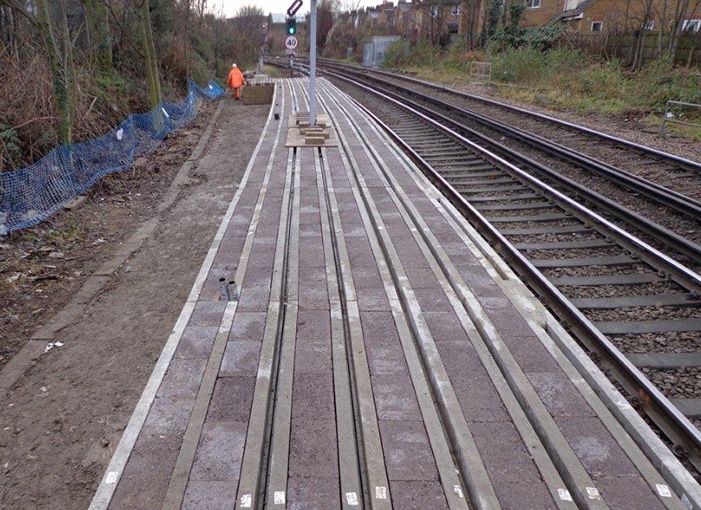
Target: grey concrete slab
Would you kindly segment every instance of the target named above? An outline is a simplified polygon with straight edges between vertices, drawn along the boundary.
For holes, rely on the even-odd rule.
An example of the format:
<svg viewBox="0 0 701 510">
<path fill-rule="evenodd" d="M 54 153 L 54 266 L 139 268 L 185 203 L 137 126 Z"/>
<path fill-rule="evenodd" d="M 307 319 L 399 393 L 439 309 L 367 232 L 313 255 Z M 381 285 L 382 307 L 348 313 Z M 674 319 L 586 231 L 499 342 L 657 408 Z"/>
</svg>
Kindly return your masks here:
<svg viewBox="0 0 701 510">
<path fill-rule="evenodd" d="M 420 420 L 421 416 L 418 406 L 412 383 L 407 375 L 393 375 L 391 376 L 378 376 L 372 377 L 372 384 L 378 418 L 381 420 L 400 420 L 405 421 Z"/>
<path fill-rule="evenodd" d="M 229 335 L 229 341 L 253 341 L 262 342 L 267 314 L 264 312 L 243 312 L 237 310 Z"/>
<path fill-rule="evenodd" d="M 559 426 L 578 457 L 594 480 L 604 477 L 632 475 L 638 476 L 638 472 L 624 452 L 597 418 L 578 417 L 570 418 L 555 418 Z"/>
<path fill-rule="evenodd" d="M 240 376 L 246 376 L 255 377 L 257 373 L 259 359 L 261 346 L 261 342 L 257 341 L 228 341 L 222 360 L 219 373 L 219 377 Z"/>
<path fill-rule="evenodd" d="M 340 510 L 341 504 L 339 497 L 339 480 L 331 478 L 301 477 L 291 477 L 288 483 L 287 506 L 288 510 Z"/>
<path fill-rule="evenodd" d="M 189 326 L 203 326 L 218 327 L 221 321 L 226 305 L 226 303 L 222 301 L 201 301 L 197 303 L 188 323 Z"/>
<path fill-rule="evenodd" d="M 499 501 L 503 509 L 518 510 L 554 510 L 558 508 L 550 493 L 546 489 L 543 484 L 535 484 L 528 482 L 503 482 L 495 486 L 495 490 Z"/>
<path fill-rule="evenodd" d="M 184 329 L 183 335 L 175 353 L 175 357 L 183 358 L 206 359 L 209 355 L 214 343 L 218 328 L 213 326 L 189 326 Z"/>
<path fill-rule="evenodd" d="M 183 501 L 182 510 L 229 510 L 233 508 L 236 497 L 236 481 L 192 481 L 191 479 L 187 486 Z"/>
<path fill-rule="evenodd" d="M 399 345 L 399 340 L 393 316 L 389 311 L 361 311 L 360 316 L 363 336 L 367 345 L 372 346 L 386 345 L 391 346 Z"/>
<path fill-rule="evenodd" d="M 437 343 L 445 341 L 457 341 L 469 343 L 469 338 L 463 326 L 453 312 L 438 312 L 424 311 L 424 317 L 434 339 Z M 476 334 L 476 330 L 474 327 L 470 330 Z"/>
<path fill-rule="evenodd" d="M 398 480 L 390 482 L 390 489 L 393 506 L 397 509 L 408 510 L 440 510 L 448 508 L 443 489 L 440 483 L 435 481 L 402 481 Z"/>
<path fill-rule="evenodd" d="M 385 421 L 381 420 L 379 424 L 383 448 L 385 455 L 388 477 L 390 481 L 399 480 L 438 480 L 438 473 L 428 437 L 424 426 L 423 421 Z"/>
<path fill-rule="evenodd" d="M 209 422 L 204 425 L 190 474 L 190 481 L 226 481 L 233 482 L 238 480 L 246 435 L 247 422 Z"/>
<path fill-rule="evenodd" d="M 390 345 L 383 344 L 379 345 L 372 345 L 367 347 L 368 361 L 371 375 L 376 376 L 388 376 L 400 374 L 406 374 L 408 369 L 405 360 L 403 351 L 401 345 Z"/>
<path fill-rule="evenodd" d="M 206 366 L 206 359 L 186 358 L 175 358 L 168 368 L 158 391 L 158 396 L 163 397 L 196 398 L 201 378 Z"/>
<path fill-rule="evenodd" d="M 297 339 L 316 339 L 329 341 L 331 333 L 330 330 L 330 318 L 328 313 L 309 310 L 300 310 L 298 315 L 297 328 Z"/>
<path fill-rule="evenodd" d="M 243 311 L 263 311 L 267 309 L 270 295 L 270 286 L 271 284 L 269 276 L 255 279 L 252 283 L 245 281 L 240 293 L 239 306 L 238 310 Z"/>
<path fill-rule="evenodd" d="M 308 415 L 300 418 L 292 417 L 289 459 L 289 478 L 310 478 L 335 479 L 339 478 L 338 467 L 336 425 L 334 419 L 311 419 Z"/>
<path fill-rule="evenodd" d="M 538 470 L 524 445 L 515 427 L 509 422 L 501 422 L 499 423 L 475 423 L 471 427 L 477 446 L 481 454 L 490 477 L 495 488 L 504 483 L 520 483 L 543 484 L 542 479 Z"/>
<path fill-rule="evenodd" d="M 362 312 L 369 311 L 390 311 L 391 307 L 384 290 L 371 288 L 361 288 L 356 290 L 359 308 Z"/>
<path fill-rule="evenodd" d="M 172 470 L 177 458 L 180 438 L 169 436 L 164 437 L 147 435 L 141 435 L 137 441 L 114 494 L 109 509 L 132 510 L 136 508 L 160 508 L 166 493 Z"/>
<path fill-rule="evenodd" d="M 595 416 L 594 412 L 577 390 L 569 378 L 562 372 L 548 372 L 544 373 L 527 373 L 528 378 L 548 410 L 553 416 L 574 417 L 591 417 Z"/>
<path fill-rule="evenodd" d="M 157 395 L 152 405 L 148 416 L 143 426 L 142 430 L 148 430 L 153 433 L 168 434 L 182 434 L 186 429 L 195 400 L 194 398 L 184 398 L 177 396 L 163 397 Z"/>
<path fill-rule="evenodd" d="M 225 377 L 217 380 L 212 396 L 206 420 L 209 421 L 223 421 L 244 422 L 248 421 L 256 378 L 255 377 L 241 376 Z"/>
<path fill-rule="evenodd" d="M 503 334 L 502 339 L 509 348 L 515 359 L 523 371 L 527 373 L 534 372 L 561 372 L 559 365 L 535 335 L 529 335 L 526 331 L 523 335 Z"/>
<path fill-rule="evenodd" d="M 414 293 L 422 310 L 433 312 L 449 312 L 453 310 L 453 308 L 445 294 L 445 292 L 439 287 L 432 287 L 428 288 L 420 288 L 414 289 Z"/>
<path fill-rule="evenodd" d="M 619 477 L 605 477 L 597 480 L 597 485 L 605 501 L 612 509 L 621 510 L 638 510 L 642 509 L 649 510 L 663 509 L 665 507 L 657 496 L 643 479 L 638 476 L 621 476 Z"/>
<path fill-rule="evenodd" d="M 299 305 L 301 309 L 316 310 L 329 310 L 329 297 L 326 282 L 324 281 L 303 281 L 300 282 L 299 299 Z"/>
<path fill-rule="evenodd" d="M 332 375 L 329 370 L 328 372 L 302 373 L 296 372 L 294 376 L 292 402 L 292 416 L 302 422 L 305 420 L 311 421 L 319 419 L 334 419 L 334 404 L 333 381 Z"/>
<path fill-rule="evenodd" d="M 295 372 L 301 374 L 326 372 L 330 371 L 332 366 L 331 347 L 330 340 L 316 339 L 298 339 L 295 348 L 296 352 L 295 357 Z"/>
</svg>

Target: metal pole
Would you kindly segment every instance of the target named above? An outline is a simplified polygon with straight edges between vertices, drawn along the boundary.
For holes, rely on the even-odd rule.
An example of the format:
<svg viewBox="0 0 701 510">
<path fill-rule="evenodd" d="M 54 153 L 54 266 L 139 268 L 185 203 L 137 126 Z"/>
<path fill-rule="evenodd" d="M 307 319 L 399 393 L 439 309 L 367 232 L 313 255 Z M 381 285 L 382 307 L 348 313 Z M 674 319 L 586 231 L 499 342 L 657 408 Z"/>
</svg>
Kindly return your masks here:
<svg viewBox="0 0 701 510">
<path fill-rule="evenodd" d="M 316 41 L 316 33 L 317 29 L 316 25 L 317 19 L 317 0 L 311 0 L 310 13 L 310 88 L 309 90 L 310 106 L 309 112 L 310 126 L 316 126 L 316 58 L 317 54 Z"/>
</svg>

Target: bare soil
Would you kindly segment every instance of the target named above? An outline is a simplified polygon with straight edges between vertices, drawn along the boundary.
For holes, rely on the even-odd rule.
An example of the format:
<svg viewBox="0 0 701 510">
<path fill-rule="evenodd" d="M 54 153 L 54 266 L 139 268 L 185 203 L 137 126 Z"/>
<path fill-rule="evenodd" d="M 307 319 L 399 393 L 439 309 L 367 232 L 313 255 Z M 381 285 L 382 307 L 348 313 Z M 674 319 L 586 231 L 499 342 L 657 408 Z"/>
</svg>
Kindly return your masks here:
<svg viewBox="0 0 701 510">
<path fill-rule="evenodd" d="M 57 340 L 64 343 L 45 354 L 17 382 L 0 405 L 0 508 L 86 508 L 185 300 L 217 228 L 241 178 L 262 129 L 269 106 L 245 106 L 227 99 L 207 148 L 191 172 L 174 205 L 161 214 L 154 234 L 118 271 L 87 307 L 82 319 L 62 330 Z M 24 344 L 34 332 L 69 300 L 86 278 L 113 254 L 141 223 L 156 216 L 156 208 L 182 163 L 187 159 L 216 107 L 209 104 L 189 127 L 174 134 L 157 151 L 139 160 L 133 170 L 107 177 L 89 193 L 87 200 L 74 210 L 63 212 L 37 227 L 0 239 L 0 363 L 6 363 Z"/>
</svg>

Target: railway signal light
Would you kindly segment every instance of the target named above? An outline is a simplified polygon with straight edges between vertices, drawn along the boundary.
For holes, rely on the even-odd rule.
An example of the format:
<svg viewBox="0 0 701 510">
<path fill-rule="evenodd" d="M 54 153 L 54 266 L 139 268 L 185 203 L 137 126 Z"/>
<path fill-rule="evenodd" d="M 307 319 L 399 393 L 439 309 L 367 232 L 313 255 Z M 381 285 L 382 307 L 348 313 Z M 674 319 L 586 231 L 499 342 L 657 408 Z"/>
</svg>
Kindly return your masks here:
<svg viewBox="0 0 701 510">
<path fill-rule="evenodd" d="M 297 31 L 296 17 L 292 16 L 294 17 L 288 17 L 286 21 L 287 25 L 287 29 L 286 31 L 288 36 L 292 36 L 296 35 Z"/>
</svg>

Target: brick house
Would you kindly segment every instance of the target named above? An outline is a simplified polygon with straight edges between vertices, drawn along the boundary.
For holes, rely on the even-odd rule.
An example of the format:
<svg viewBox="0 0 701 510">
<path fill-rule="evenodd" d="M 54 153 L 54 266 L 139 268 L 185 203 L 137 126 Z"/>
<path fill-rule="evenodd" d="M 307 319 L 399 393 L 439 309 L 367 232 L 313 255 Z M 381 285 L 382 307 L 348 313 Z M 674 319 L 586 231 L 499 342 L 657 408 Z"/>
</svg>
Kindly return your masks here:
<svg viewBox="0 0 701 510">
<path fill-rule="evenodd" d="M 644 25 L 646 30 L 658 30 L 663 21 L 659 14 L 663 12 L 663 0 L 653 0 L 649 14 L 645 15 L 645 0 L 526 0 L 527 8 L 524 14 L 522 26 L 527 27 L 534 27 L 541 26 L 549 22 L 558 22 L 565 23 L 571 30 L 582 33 L 621 32 L 633 32 Z M 683 22 L 686 29 L 698 32 L 701 27 L 701 5 L 694 12 L 687 15 Z M 671 15 L 667 15 L 667 19 L 664 22 L 667 28 L 672 24 Z"/>
</svg>

